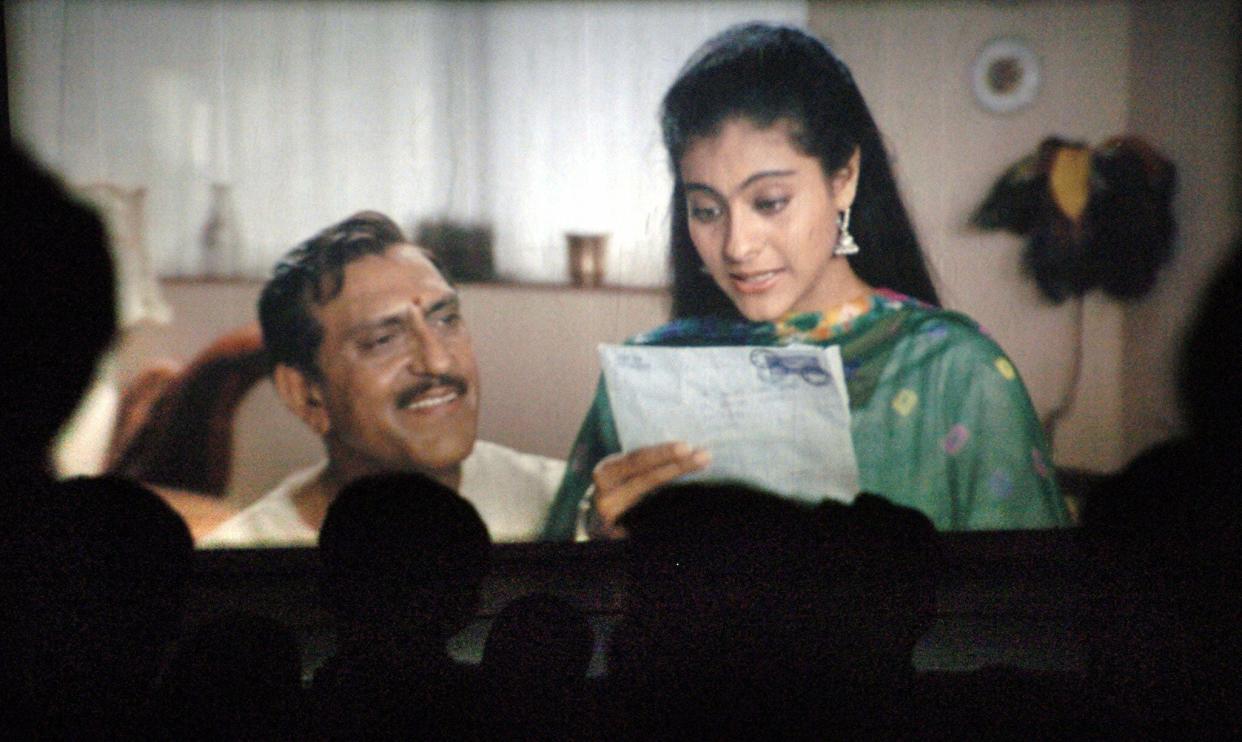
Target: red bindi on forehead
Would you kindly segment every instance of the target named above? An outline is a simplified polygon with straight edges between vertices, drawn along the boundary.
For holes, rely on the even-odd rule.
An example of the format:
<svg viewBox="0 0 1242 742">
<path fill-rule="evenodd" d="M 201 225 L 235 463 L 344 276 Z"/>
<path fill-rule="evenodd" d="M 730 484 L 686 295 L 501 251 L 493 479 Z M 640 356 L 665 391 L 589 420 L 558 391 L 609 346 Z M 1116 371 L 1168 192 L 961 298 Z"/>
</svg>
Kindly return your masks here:
<svg viewBox="0 0 1242 742">
<path fill-rule="evenodd" d="M 330 314 L 345 329 L 376 322 L 384 316 L 415 312 L 426 315 L 456 301 L 457 295 L 435 267 L 418 249 L 411 246 L 397 246 L 382 254 L 368 255 L 347 266 L 345 272 L 345 285 L 335 299 L 320 307 L 321 320 Z"/>
</svg>

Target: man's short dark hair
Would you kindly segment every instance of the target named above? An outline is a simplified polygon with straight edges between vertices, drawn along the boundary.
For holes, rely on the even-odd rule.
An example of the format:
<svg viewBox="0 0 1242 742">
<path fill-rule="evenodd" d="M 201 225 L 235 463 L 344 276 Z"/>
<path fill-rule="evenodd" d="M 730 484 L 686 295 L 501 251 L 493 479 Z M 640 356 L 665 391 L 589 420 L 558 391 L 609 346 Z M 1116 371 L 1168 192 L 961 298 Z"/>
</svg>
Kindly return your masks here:
<svg viewBox="0 0 1242 742">
<path fill-rule="evenodd" d="M 323 328 L 311 312 L 311 305 L 322 306 L 338 296 L 343 287 L 345 266 L 367 255 L 380 255 L 396 244 L 413 244 L 391 218 L 374 211 L 361 211 L 321 231 L 288 252 L 274 268 L 272 277 L 264 287 L 257 305 L 264 343 L 272 362 L 294 367 L 313 378 L 318 378 L 317 353 L 323 338 Z M 434 256 L 424 251 L 429 260 L 444 274 Z"/>
</svg>

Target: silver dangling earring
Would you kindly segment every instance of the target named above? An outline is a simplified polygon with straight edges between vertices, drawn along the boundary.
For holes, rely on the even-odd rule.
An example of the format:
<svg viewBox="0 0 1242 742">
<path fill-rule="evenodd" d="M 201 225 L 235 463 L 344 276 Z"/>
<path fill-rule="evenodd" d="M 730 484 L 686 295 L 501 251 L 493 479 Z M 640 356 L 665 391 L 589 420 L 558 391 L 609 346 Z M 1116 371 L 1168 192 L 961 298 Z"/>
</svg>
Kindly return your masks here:
<svg viewBox="0 0 1242 742">
<path fill-rule="evenodd" d="M 847 256 L 857 254 L 860 249 L 853 236 L 849 231 L 850 211 L 850 207 L 848 207 L 838 216 L 838 224 L 839 230 L 838 239 L 833 249 L 833 254 L 837 256 Z"/>
</svg>

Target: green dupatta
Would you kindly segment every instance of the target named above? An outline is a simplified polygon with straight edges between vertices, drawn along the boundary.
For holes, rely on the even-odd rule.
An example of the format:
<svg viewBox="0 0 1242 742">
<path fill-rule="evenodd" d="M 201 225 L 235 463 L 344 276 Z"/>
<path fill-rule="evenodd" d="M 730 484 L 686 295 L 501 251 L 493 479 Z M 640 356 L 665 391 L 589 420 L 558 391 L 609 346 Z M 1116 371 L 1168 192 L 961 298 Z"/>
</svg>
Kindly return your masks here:
<svg viewBox="0 0 1242 742">
<path fill-rule="evenodd" d="M 835 324 L 819 312 L 795 314 L 767 324 L 693 317 L 677 320 L 627 341 L 633 344 L 677 346 L 836 344 L 841 348 L 851 412 L 851 430 L 862 489 L 925 513 L 940 530 L 995 530 L 1055 528 L 1070 525 L 1070 517 L 1055 481 L 1048 447 L 1030 399 L 1017 371 L 998 345 L 966 316 L 930 306 L 891 291 L 878 290 L 863 314 Z M 575 537 L 580 506 L 597 462 L 621 449 L 602 378 L 572 449 L 566 472 L 550 510 L 543 538 L 566 541 Z"/>
</svg>

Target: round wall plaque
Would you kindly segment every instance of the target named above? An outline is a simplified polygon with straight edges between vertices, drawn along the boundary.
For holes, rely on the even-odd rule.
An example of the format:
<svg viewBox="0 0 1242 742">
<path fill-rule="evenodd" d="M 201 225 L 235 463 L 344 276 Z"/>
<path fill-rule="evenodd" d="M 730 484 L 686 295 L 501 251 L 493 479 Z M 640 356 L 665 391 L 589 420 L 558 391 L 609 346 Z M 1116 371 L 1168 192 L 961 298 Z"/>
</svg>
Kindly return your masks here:
<svg viewBox="0 0 1242 742">
<path fill-rule="evenodd" d="M 1025 41 L 1011 37 L 1001 37 L 988 42 L 974 59 L 971 71 L 973 92 L 980 105 L 987 110 L 996 113 L 1010 113 L 1021 109 L 1032 103 L 1039 91 L 1041 79 L 1040 63 L 1038 57 Z"/>
</svg>

